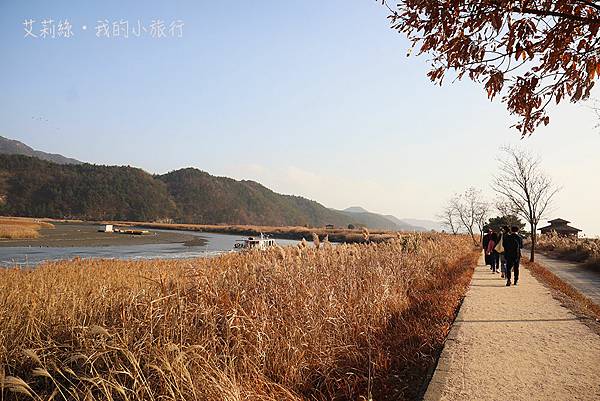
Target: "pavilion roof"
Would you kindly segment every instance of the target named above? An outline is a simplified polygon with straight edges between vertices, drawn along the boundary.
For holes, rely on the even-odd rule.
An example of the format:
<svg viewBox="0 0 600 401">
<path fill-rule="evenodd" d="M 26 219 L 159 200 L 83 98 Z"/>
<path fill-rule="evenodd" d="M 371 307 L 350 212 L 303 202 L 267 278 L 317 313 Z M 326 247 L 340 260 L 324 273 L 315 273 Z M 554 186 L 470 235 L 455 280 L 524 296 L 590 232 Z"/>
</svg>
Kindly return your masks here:
<svg viewBox="0 0 600 401">
<path fill-rule="evenodd" d="M 543 231 L 547 230 L 554 230 L 558 232 L 579 232 L 583 230 L 569 226 L 565 224 L 566 225 L 551 225 L 544 227 L 538 229 Z"/>
</svg>

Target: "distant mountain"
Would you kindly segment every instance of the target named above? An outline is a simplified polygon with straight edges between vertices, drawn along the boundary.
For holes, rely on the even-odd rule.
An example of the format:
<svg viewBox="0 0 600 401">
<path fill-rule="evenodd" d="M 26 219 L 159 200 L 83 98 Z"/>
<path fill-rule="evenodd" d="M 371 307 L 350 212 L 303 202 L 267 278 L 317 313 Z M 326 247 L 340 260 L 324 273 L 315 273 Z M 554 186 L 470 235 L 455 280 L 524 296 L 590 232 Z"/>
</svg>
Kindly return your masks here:
<svg viewBox="0 0 600 401">
<path fill-rule="evenodd" d="M 65 157 L 59 154 L 53 154 L 35 150 L 32 148 L 19 141 L 0 136 L 0 154 L 17 155 L 24 155 L 60 164 L 82 164 L 82 162 L 75 159 Z"/>
<path fill-rule="evenodd" d="M 402 221 L 414 225 L 422 227 L 428 231 L 434 230 L 440 232 L 447 229 L 440 222 L 432 220 L 422 219 L 403 218 Z"/>
<path fill-rule="evenodd" d="M 399 219 L 391 215 L 383 215 L 371 212 L 359 206 L 352 206 L 341 211 L 355 220 L 356 223 L 364 225 L 368 227 L 376 227 L 380 229 L 399 231 L 427 231 L 425 228 L 413 225 Z"/>
<path fill-rule="evenodd" d="M 127 166 L 101 166 L 88 164 L 59 155 L 38 151 L 18 141 L 0 137 L 0 214 L 9 215 L 97 220 L 125 220 L 152 221 L 168 219 L 184 223 L 312 226 L 317 227 L 330 224 L 336 227 L 363 226 L 373 229 L 400 231 L 423 231 L 422 227 L 409 224 L 392 216 L 384 216 L 355 205 L 342 211 L 327 208 L 317 202 L 298 196 L 279 194 L 254 181 L 238 181 L 230 178 L 213 176 L 206 172 L 193 168 L 186 168 L 159 175 L 152 175 L 140 169 Z"/>
<path fill-rule="evenodd" d="M 369 211 L 359 206 L 353 206 L 342 210 L 343 212 L 358 213 L 370 213 Z"/>
<path fill-rule="evenodd" d="M 374 213 L 366 212 L 368 213 L 341 212 L 348 216 L 351 220 L 353 225 L 363 225 L 370 228 L 375 228 L 384 230 L 399 231 L 412 231 L 413 227 L 409 225 L 405 224 L 398 224 L 388 219 L 381 215 Z"/>
<path fill-rule="evenodd" d="M 406 230 L 423 232 L 421 231 L 429 231 L 428 229 L 424 227 L 413 222 L 409 222 L 409 221 L 403 219 L 399 219 L 396 217 L 392 215 L 384 215 L 385 218 L 394 222 L 400 226 L 405 227 L 410 227 L 410 229 L 404 229 Z"/>
<path fill-rule="evenodd" d="M 102 166 L 87 164 L 59 164 L 21 155 L 0 155 L 0 214 L 7 215 L 95 220 L 121 220 L 154 221 L 168 219 L 183 223 L 216 224 L 283 225 L 320 227 L 330 224 L 339 227 L 363 225 L 371 229 L 410 230 L 411 226 L 400 226 L 379 215 L 372 213 L 356 213 L 331 210 L 314 201 L 302 197 L 278 194 L 256 182 L 214 176 L 194 168 L 186 168 L 159 175 L 152 175 L 140 169 L 127 166 Z"/>
</svg>

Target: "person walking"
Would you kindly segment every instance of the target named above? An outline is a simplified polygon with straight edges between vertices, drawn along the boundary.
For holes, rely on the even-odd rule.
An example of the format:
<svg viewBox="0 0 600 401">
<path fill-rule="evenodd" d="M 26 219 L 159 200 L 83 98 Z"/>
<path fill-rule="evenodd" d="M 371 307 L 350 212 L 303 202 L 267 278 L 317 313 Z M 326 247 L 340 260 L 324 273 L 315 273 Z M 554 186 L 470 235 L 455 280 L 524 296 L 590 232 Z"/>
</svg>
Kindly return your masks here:
<svg viewBox="0 0 600 401">
<path fill-rule="evenodd" d="M 513 285 L 517 285 L 519 278 L 519 269 L 521 253 L 521 250 L 523 246 L 523 241 L 519 234 L 518 235 L 519 227 L 513 226 L 510 234 L 505 236 L 504 246 L 506 261 L 506 280 L 507 278 L 506 286 L 511 286 L 511 273 L 514 274 L 514 278 Z"/>
<path fill-rule="evenodd" d="M 497 247 L 498 248 L 497 250 L 499 254 L 499 263 L 501 275 L 501 278 L 505 278 L 506 270 L 506 258 L 504 253 L 503 244 L 503 240 L 504 236 L 509 234 L 510 230 L 508 226 L 502 226 Z"/>
<path fill-rule="evenodd" d="M 499 258 L 498 259 L 499 254 L 495 249 L 497 245 L 498 241 L 498 235 L 493 231 L 491 234 L 486 253 L 490 257 L 491 267 L 492 273 L 496 273 L 498 268 Z"/>
<path fill-rule="evenodd" d="M 493 269 L 493 273 L 498 273 L 501 268 L 503 261 L 504 253 L 503 242 L 503 238 L 504 234 L 501 228 L 499 233 L 496 234 L 496 244 L 493 250 L 493 255 L 495 262 L 495 268 Z"/>
<path fill-rule="evenodd" d="M 491 238 L 492 232 L 491 228 L 487 228 L 487 232 L 483 235 L 482 244 L 482 246 L 484 254 L 485 264 L 491 267 L 491 257 L 488 255 L 487 250 Z"/>
</svg>

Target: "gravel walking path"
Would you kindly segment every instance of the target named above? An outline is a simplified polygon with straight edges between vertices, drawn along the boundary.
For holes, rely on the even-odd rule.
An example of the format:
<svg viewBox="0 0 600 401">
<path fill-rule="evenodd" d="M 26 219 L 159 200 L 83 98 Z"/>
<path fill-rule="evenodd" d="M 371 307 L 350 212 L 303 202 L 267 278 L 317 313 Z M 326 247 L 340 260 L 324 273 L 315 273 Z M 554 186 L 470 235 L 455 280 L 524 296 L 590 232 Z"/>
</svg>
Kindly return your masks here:
<svg viewBox="0 0 600 401">
<path fill-rule="evenodd" d="M 531 276 L 527 270 L 521 267 L 521 277 L 518 286 L 505 287 L 505 281 L 484 266 L 482 258 L 474 274 L 470 288 L 451 331 L 424 399 L 428 401 L 437 400 L 600 400 L 600 337 L 551 296 L 549 290 Z"/>
</svg>

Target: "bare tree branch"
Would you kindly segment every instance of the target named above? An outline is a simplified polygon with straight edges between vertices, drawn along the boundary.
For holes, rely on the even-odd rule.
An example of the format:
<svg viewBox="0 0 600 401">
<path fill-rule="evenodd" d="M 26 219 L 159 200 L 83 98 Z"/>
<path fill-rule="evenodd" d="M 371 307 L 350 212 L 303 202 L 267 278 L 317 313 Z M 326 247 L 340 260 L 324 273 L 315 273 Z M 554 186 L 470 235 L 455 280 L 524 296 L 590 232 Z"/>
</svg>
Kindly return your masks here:
<svg viewBox="0 0 600 401">
<path fill-rule="evenodd" d="M 505 203 L 501 203 L 501 207 L 511 211 L 524 219 L 529 223 L 531 231 L 531 249 L 530 260 L 534 262 L 534 256 L 537 234 L 537 225 L 544 216 L 559 188 L 555 187 L 550 178 L 544 174 L 540 167 L 540 160 L 520 149 L 511 147 L 502 147 L 503 157 L 499 158 L 499 174 L 495 176 L 492 188 L 499 194 L 505 198 Z"/>
<path fill-rule="evenodd" d="M 455 236 L 458 232 L 458 224 L 457 220 L 456 211 L 452 203 L 450 201 L 444 208 L 442 212 L 437 216 L 445 227 L 447 227 Z"/>
<path fill-rule="evenodd" d="M 475 245 L 479 243 L 483 234 L 483 227 L 488 217 L 490 208 L 488 203 L 482 199 L 481 192 L 473 187 L 469 187 L 464 193 L 454 196 L 450 201 L 448 206 L 452 211 L 456 219 L 459 223 L 472 238 Z M 475 230 L 478 230 L 478 239 L 475 234 Z"/>
</svg>

